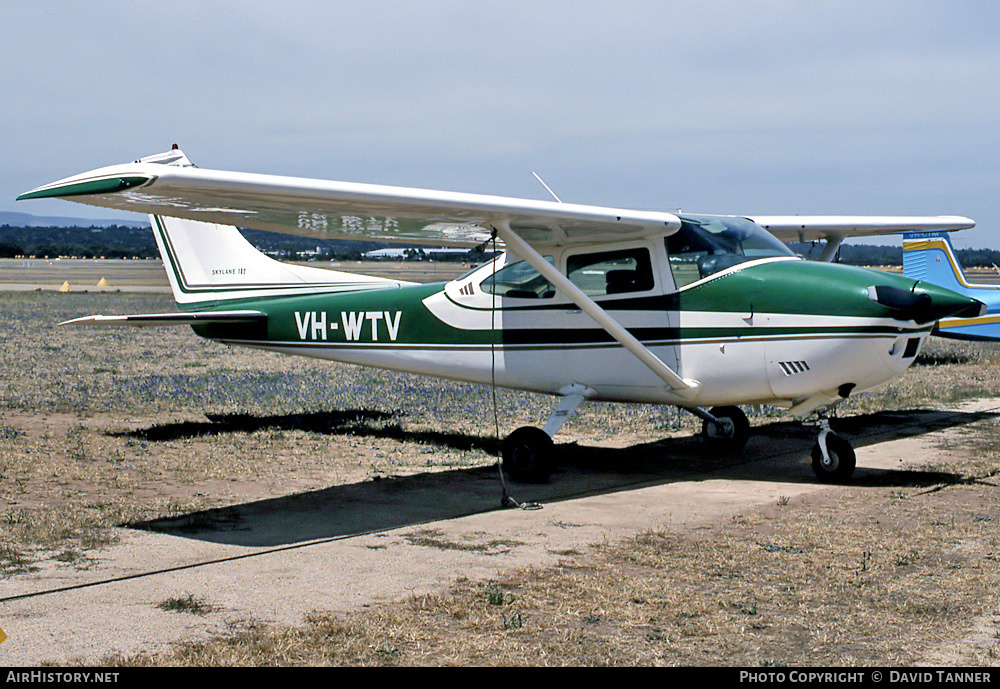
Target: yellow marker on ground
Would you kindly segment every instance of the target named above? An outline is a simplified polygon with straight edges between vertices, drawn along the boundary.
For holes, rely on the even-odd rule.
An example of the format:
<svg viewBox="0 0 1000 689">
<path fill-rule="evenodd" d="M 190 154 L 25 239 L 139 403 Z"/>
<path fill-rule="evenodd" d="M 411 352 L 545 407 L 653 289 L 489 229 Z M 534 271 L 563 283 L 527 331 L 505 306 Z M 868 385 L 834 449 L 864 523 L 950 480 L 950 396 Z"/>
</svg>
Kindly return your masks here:
<svg viewBox="0 0 1000 689">
<path fill-rule="evenodd" d="M 98 282 L 96 286 L 102 287 L 105 286 L 109 286 L 109 284 L 103 276 Z"/>
<path fill-rule="evenodd" d="M 72 289 L 67 279 L 59 289 L 60 292 L 68 292 Z"/>
<path fill-rule="evenodd" d="M 7 636 L 1 628 L 0 630 L 0 644 L 2 644 L 7 638 Z"/>
</svg>

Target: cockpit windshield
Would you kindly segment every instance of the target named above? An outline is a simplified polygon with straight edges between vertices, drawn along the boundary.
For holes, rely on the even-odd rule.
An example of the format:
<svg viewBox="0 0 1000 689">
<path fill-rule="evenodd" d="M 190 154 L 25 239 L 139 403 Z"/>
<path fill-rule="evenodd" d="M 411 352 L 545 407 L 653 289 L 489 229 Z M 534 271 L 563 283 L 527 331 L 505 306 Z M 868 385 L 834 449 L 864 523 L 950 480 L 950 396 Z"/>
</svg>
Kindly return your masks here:
<svg viewBox="0 0 1000 689">
<path fill-rule="evenodd" d="M 795 257 L 794 253 L 775 237 L 756 224 L 743 218 L 714 216 L 682 216 L 680 229 L 665 239 L 669 262 L 675 285 L 678 289 L 693 282 L 743 262 L 767 257 Z"/>
</svg>

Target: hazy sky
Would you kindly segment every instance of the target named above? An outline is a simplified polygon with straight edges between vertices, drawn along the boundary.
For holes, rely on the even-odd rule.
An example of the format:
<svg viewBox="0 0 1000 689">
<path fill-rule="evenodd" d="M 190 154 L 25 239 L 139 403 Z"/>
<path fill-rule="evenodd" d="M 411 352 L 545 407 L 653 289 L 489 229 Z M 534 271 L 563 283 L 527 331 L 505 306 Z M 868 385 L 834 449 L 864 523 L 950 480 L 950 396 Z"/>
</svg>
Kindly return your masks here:
<svg viewBox="0 0 1000 689">
<path fill-rule="evenodd" d="M 0 210 L 107 218 L 110 212 L 59 201 L 13 202 L 17 194 L 64 176 L 166 150 L 175 142 L 201 167 L 543 198 L 549 197 L 530 173 L 538 172 L 563 201 L 708 213 L 958 214 L 976 219 L 978 228 L 955 235 L 958 247 L 1000 247 L 1000 8 L 993 2 L 720 2 L 351 2 L 63 2 L 4 2 L 0 17 L 3 166 L 0 176 Z"/>
</svg>

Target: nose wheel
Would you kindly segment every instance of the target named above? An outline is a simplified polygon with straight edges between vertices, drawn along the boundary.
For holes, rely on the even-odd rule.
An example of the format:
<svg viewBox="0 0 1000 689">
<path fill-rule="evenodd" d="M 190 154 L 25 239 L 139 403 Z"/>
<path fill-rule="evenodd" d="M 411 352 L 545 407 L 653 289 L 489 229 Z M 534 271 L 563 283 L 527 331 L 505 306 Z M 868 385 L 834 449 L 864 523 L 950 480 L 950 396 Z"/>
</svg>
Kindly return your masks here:
<svg viewBox="0 0 1000 689">
<path fill-rule="evenodd" d="M 856 455 L 850 443 L 846 440 L 832 432 L 826 419 L 822 419 L 821 424 L 821 429 L 818 439 L 811 452 L 813 472 L 821 481 L 829 483 L 843 483 L 850 480 L 856 468 Z"/>
</svg>

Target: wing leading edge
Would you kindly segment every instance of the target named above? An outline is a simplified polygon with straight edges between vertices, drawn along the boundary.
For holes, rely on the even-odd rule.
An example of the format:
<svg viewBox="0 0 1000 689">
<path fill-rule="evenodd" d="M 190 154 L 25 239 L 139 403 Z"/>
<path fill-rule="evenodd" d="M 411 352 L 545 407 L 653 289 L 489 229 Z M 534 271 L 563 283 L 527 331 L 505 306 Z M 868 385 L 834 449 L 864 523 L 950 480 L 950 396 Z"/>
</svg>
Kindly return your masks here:
<svg viewBox="0 0 1000 689">
<path fill-rule="evenodd" d="M 832 261 L 844 240 L 853 237 L 866 237 L 895 234 L 911 231 L 952 231 L 974 227 L 975 223 L 971 219 L 959 216 L 747 216 L 750 220 L 767 230 L 783 242 L 824 241 L 824 247 L 819 261 Z"/>
</svg>

